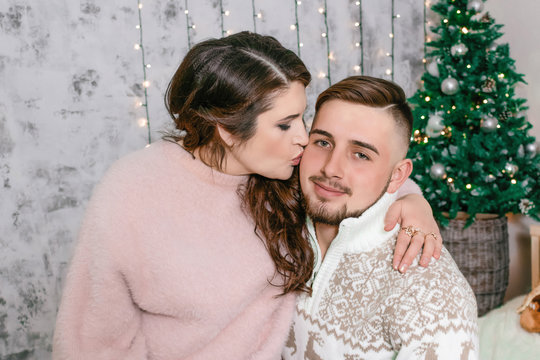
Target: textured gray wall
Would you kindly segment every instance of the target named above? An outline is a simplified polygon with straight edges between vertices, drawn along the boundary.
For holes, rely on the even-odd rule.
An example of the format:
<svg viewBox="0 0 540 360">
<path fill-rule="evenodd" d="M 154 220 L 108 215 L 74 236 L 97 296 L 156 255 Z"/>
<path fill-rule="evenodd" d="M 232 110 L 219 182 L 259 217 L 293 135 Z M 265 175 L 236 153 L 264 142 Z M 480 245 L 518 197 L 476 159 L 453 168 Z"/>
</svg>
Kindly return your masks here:
<svg viewBox="0 0 540 360">
<path fill-rule="evenodd" d="M 0 5 L 0 359 L 45 359 L 49 357 L 53 329 L 64 278 L 85 206 L 94 186 L 112 162 L 128 152 L 146 146 L 148 129 L 138 126 L 138 120 L 145 117 L 144 109 L 135 105 L 143 99 L 141 53 L 133 48 L 140 35 L 135 27 L 139 22 L 136 0 L 46 0 L 1 0 Z M 146 59 L 152 66 L 148 71 L 149 87 L 149 107 L 153 140 L 170 123 L 161 100 L 168 81 L 188 49 L 186 17 L 183 1 L 143 0 L 143 24 Z M 421 60 L 423 55 L 422 0 L 396 0 L 396 10 L 401 16 L 395 23 L 395 79 L 411 95 L 423 70 Z M 359 14 L 355 1 L 347 0 L 328 0 L 328 19 L 330 46 L 334 56 L 331 67 L 332 82 L 355 73 L 353 67 L 360 62 L 360 51 L 353 44 L 358 41 L 359 29 L 354 26 Z M 391 0 L 363 0 L 365 74 L 385 77 L 392 60 L 384 54 L 391 50 Z M 323 1 L 304 0 L 298 8 L 300 35 L 303 45 L 301 55 L 315 78 L 308 91 L 310 106 L 308 122 L 315 95 L 328 86 L 328 79 L 316 77 L 321 71 L 326 72 L 326 40 L 320 36 L 324 29 L 324 16 L 317 12 Z M 256 20 L 258 32 L 273 35 L 289 48 L 297 50 L 296 32 L 289 28 L 295 21 L 294 0 L 255 0 L 255 9 L 264 16 Z M 188 1 L 190 19 L 197 26 L 190 34 L 192 42 L 221 35 L 220 2 L 215 0 Z M 223 7 L 231 13 L 223 19 L 226 31 L 253 30 L 252 0 L 223 0 Z"/>
</svg>

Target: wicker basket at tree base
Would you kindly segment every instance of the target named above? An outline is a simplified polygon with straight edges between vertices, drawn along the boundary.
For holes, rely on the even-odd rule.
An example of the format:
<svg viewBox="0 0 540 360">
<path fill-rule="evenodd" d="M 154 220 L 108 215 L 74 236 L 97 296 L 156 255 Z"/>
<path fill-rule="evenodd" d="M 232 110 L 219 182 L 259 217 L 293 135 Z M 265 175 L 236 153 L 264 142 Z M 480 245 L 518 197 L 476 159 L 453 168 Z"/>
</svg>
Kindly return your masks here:
<svg viewBox="0 0 540 360">
<path fill-rule="evenodd" d="M 458 214 L 457 219 L 451 219 L 448 227 L 441 229 L 444 245 L 450 253 L 461 271 L 469 283 L 476 296 L 479 317 L 483 315 L 492 309 L 501 305 L 508 285 L 509 269 L 509 258 L 507 218 L 489 214 L 479 214 L 474 223 L 467 228 L 463 229 L 466 222 L 466 215 Z"/>
</svg>

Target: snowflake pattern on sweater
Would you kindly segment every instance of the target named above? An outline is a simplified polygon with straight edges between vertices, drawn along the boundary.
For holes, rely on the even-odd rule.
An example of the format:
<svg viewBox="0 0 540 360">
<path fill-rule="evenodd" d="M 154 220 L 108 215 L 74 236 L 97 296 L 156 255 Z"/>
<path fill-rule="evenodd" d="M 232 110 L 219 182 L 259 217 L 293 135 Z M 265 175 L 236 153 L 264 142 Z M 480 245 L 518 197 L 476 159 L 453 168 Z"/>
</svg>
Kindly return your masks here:
<svg viewBox="0 0 540 360">
<path fill-rule="evenodd" d="M 377 236 L 369 230 L 363 234 L 353 231 L 339 235 L 347 246 L 329 248 L 325 261 L 333 262 L 339 252 L 335 267 L 321 265 L 316 277 L 324 277 L 320 284 L 315 283 L 312 297 L 301 295 L 298 300 L 295 317 L 283 355 L 284 359 L 474 359 L 478 357 L 477 318 L 475 297 L 470 287 L 446 249 L 443 249 L 441 257 L 438 261 L 432 261 L 427 269 L 415 264 L 403 275 L 391 267 L 397 232 L 367 250 L 354 249 L 355 242 L 363 241 L 361 236 Z"/>
</svg>

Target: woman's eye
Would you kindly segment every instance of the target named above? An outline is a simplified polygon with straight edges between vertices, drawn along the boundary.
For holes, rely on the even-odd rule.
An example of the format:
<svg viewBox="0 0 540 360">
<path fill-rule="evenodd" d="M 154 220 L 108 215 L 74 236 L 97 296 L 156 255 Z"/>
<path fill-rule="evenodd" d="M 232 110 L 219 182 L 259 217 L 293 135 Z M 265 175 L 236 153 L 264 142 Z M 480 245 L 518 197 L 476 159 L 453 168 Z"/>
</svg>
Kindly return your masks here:
<svg viewBox="0 0 540 360">
<path fill-rule="evenodd" d="M 282 131 L 286 131 L 286 130 L 290 129 L 290 125 L 288 124 L 279 124 L 278 126 Z"/>
</svg>

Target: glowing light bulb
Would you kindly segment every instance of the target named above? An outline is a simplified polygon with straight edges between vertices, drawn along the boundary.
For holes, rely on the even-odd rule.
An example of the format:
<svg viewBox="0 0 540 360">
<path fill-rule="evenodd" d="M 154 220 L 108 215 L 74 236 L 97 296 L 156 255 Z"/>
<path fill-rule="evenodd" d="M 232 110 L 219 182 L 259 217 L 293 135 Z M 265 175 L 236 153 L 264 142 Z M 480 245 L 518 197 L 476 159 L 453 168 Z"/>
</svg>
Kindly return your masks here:
<svg viewBox="0 0 540 360">
<path fill-rule="evenodd" d="M 328 35 L 326 33 L 322 33 L 321 35 L 322 37 L 326 37 Z"/>
<path fill-rule="evenodd" d="M 139 118 L 137 122 L 139 127 L 143 127 L 147 126 L 147 122 L 148 123 L 146 118 Z"/>
<path fill-rule="evenodd" d="M 190 12 L 187 10 L 185 10 L 184 13 L 187 14 Z"/>
<path fill-rule="evenodd" d="M 425 99 L 426 102 L 428 102 L 432 99 L 428 96 L 426 96 Z"/>
<path fill-rule="evenodd" d="M 391 75 L 392 74 L 392 70 L 390 69 L 386 69 L 386 73 L 387 75 Z"/>
<path fill-rule="evenodd" d="M 355 22 L 354 25 L 355 27 L 359 27 L 360 25 L 360 23 L 359 22 Z"/>
<path fill-rule="evenodd" d="M 454 181 L 453 178 L 450 177 L 446 180 L 450 183 L 452 183 Z"/>
<path fill-rule="evenodd" d="M 356 47 L 360 47 L 360 43 L 358 42 L 356 42 L 355 45 Z"/>
<path fill-rule="evenodd" d="M 463 34 L 466 34 L 470 31 L 465 27 L 463 27 L 461 30 Z"/>
<path fill-rule="evenodd" d="M 151 64 L 146 64 L 146 68 L 151 68 Z"/>
<path fill-rule="evenodd" d="M 356 72 L 360 71 L 361 67 L 359 65 L 355 65 L 353 68 Z"/>
<path fill-rule="evenodd" d="M 260 18 L 258 19 L 262 18 L 262 13 L 259 12 L 257 15 L 257 18 Z"/>
<path fill-rule="evenodd" d="M 136 25 L 136 29 L 140 29 L 140 25 Z"/>
<path fill-rule="evenodd" d="M 138 6 L 139 9 L 142 9 L 143 6 L 141 2 Z"/>
<path fill-rule="evenodd" d="M 444 23 L 448 23 L 450 21 L 448 19 L 444 19 L 443 21 Z"/>
<path fill-rule="evenodd" d="M 323 14 L 324 12 L 324 8 L 319 8 L 318 10 L 320 14 Z"/>
<path fill-rule="evenodd" d="M 301 1 L 297 1 L 297 5 L 301 5 L 303 3 Z"/>
<path fill-rule="evenodd" d="M 140 48 L 140 44 L 136 43 L 135 45 L 134 43 L 134 48 L 135 50 L 139 50 Z"/>
<path fill-rule="evenodd" d="M 296 29 L 296 25 L 292 24 L 291 26 L 290 24 L 290 30 L 295 30 Z"/>
<path fill-rule="evenodd" d="M 394 34 L 392 33 L 390 33 L 389 36 L 390 38 L 394 38 Z"/>
<path fill-rule="evenodd" d="M 229 10 L 225 10 L 224 14 L 225 16 L 229 16 L 230 15 L 230 11 Z"/>
<path fill-rule="evenodd" d="M 147 80 L 143 82 L 143 87 L 148 88 L 150 85 L 150 81 Z"/>
<path fill-rule="evenodd" d="M 512 179 L 511 182 L 512 184 L 516 184 L 518 182 L 514 179 Z"/>
<path fill-rule="evenodd" d="M 472 187 L 472 185 L 471 184 L 467 184 L 466 187 L 467 189 L 471 189 Z"/>
<path fill-rule="evenodd" d="M 318 76 L 319 78 L 323 78 L 327 75 L 325 73 L 321 71 L 322 72 L 319 72 Z"/>
<path fill-rule="evenodd" d="M 355 5 L 356 4 L 358 7 L 360 5 L 360 1 L 356 1 Z"/>
</svg>

